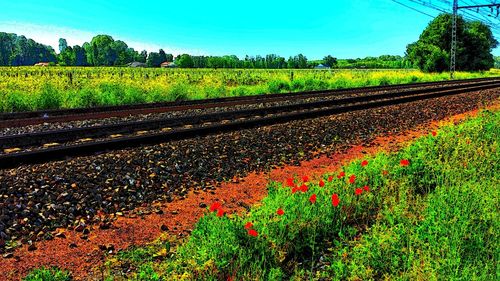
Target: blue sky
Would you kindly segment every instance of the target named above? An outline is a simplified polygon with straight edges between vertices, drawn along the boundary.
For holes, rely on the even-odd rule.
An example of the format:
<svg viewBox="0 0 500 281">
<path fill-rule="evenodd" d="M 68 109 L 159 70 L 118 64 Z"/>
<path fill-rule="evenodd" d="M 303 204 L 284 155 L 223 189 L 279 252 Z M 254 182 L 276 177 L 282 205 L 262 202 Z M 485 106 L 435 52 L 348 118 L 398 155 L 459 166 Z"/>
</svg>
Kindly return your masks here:
<svg viewBox="0 0 500 281">
<path fill-rule="evenodd" d="M 234 54 L 238 56 L 275 53 L 286 57 L 301 53 L 312 59 L 318 59 L 328 54 L 341 58 L 351 58 L 389 54 L 403 55 L 407 44 L 416 40 L 431 18 L 406 8 L 389 0 L 285 1 L 269 1 L 255 0 L 246 2 L 240 1 L 111 1 L 85 0 L 62 1 L 56 0 L 0 0 L 0 31 L 13 32 L 56 47 L 58 38 L 65 37 L 70 45 L 81 44 L 98 34 L 107 34 L 124 41 L 137 50 L 156 51 L 160 48 L 175 54 L 184 53 L 211 55 Z"/>
</svg>

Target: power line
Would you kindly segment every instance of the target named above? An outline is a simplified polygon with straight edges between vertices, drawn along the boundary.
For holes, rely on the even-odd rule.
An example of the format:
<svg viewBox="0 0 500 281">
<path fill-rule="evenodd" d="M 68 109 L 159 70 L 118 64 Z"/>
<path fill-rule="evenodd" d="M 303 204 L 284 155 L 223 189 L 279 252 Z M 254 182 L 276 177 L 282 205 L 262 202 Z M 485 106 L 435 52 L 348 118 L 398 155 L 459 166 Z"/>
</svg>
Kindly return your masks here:
<svg viewBox="0 0 500 281">
<path fill-rule="evenodd" d="M 432 18 L 434 18 L 436 17 L 429 14 L 412 7 L 402 3 L 396 0 L 391 0 L 394 2 L 403 6 L 419 13 L 423 14 Z"/>
</svg>

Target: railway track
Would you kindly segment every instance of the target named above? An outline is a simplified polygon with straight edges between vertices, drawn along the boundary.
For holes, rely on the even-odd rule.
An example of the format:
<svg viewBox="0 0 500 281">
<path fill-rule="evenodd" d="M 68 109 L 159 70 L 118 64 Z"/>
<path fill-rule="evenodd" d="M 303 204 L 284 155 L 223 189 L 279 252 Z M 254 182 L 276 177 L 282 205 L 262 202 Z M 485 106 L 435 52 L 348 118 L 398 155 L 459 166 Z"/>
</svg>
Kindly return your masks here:
<svg viewBox="0 0 500 281">
<path fill-rule="evenodd" d="M 386 93 L 337 99 L 332 99 L 309 102 L 304 102 L 283 106 L 278 105 L 251 109 L 237 110 L 186 117 L 172 118 L 89 127 L 0 137 L 0 147 L 4 152 L 0 157 L 0 168 L 11 168 L 23 164 L 40 163 L 75 156 L 87 155 L 109 150 L 159 143 L 236 130 L 280 123 L 341 113 L 409 102 L 469 92 L 496 88 L 500 86 L 500 79 L 483 79 L 470 82 L 451 85 L 448 83 L 441 87 L 416 89 L 394 93 Z"/>
<path fill-rule="evenodd" d="M 382 86 L 377 86 L 347 89 L 293 93 L 274 94 L 250 96 L 199 100 L 155 103 L 118 106 L 111 106 L 87 108 L 36 111 L 28 112 L 6 113 L 0 114 L 0 128 L 19 127 L 47 123 L 77 121 L 93 119 L 99 119 L 115 117 L 126 117 L 132 115 L 146 114 L 199 109 L 203 109 L 219 107 L 227 107 L 238 105 L 265 103 L 281 101 L 285 99 L 304 99 L 318 97 L 324 97 L 345 94 L 356 94 L 370 92 L 392 91 L 396 90 L 400 91 L 409 89 L 450 85 L 451 84 L 462 84 L 476 82 L 490 81 L 492 78 L 476 78 L 478 79 L 455 80 L 435 82 L 425 82 L 409 84 Z"/>
</svg>

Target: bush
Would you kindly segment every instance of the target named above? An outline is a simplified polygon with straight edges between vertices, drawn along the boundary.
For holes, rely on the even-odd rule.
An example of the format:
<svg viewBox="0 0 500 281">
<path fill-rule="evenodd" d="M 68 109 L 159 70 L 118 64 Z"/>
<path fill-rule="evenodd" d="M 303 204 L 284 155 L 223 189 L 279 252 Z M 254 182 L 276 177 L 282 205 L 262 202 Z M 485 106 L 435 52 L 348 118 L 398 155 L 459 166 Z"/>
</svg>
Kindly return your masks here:
<svg viewBox="0 0 500 281">
<path fill-rule="evenodd" d="M 12 92 L 9 94 L 7 94 L 4 101 L 3 110 L 7 112 L 17 112 L 28 111 L 33 109 L 33 107 L 29 100 L 29 96 L 26 95 L 18 92 Z"/>
<path fill-rule="evenodd" d="M 268 82 L 268 89 L 269 93 L 280 93 L 285 92 L 290 90 L 290 86 L 287 81 L 281 80 L 273 80 Z"/>
<path fill-rule="evenodd" d="M 49 84 L 45 84 L 43 87 L 36 100 L 37 108 L 41 110 L 44 109 L 57 109 L 61 107 L 62 103 L 62 96 L 61 94 L 56 88 Z"/>
</svg>

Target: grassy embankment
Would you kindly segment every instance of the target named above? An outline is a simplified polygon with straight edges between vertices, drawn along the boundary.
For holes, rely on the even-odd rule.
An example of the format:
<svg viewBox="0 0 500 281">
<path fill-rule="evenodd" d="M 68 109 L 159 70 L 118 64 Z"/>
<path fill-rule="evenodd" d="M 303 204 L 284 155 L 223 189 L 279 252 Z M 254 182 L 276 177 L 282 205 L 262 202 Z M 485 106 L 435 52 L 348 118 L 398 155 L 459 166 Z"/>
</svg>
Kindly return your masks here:
<svg viewBox="0 0 500 281">
<path fill-rule="evenodd" d="M 197 69 L 147 69 L 83 67 L 51 67 L 47 68 L 31 67 L 0 67 L 0 112 L 7 112 L 114 105 L 181 100 L 188 100 L 223 97 L 254 95 L 269 93 L 292 92 L 395 84 L 446 80 L 450 78 L 448 73 L 436 74 L 426 74 L 416 70 L 334 70 L 330 71 L 306 70 L 263 70 L 235 69 L 227 70 Z M 457 79 L 497 76 L 500 74 L 496 69 L 488 72 L 468 73 L 463 72 L 455 74 Z"/>
<path fill-rule="evenodd" d="M 381 153 L 369 158 L 355 161 L 333 173 L 324 175 L 321 183 L 311 183 L 305 178 L 290 179 L 283 183 L 274 183 L 269 186 L 269 194 L 262 202 L 243 215 L 228 215 L 223 213 L 224 206 L 210 206 L 216 211 L 208 212 L 198 223 L 188 239 L 174 247 L 167 239 L 161 239 L 149 246 L 127 250 L 109 258 L 104 269 L 110 281 L 117 278 L 125 264 L 133 271 L 125 277 L 140 280 L 297 280 L 326 278 L 336 280 L 434 280 L 438 279 L 457 280 L 498 280 L 500 276 L 498 265 L 500 254 L 500 217 L 499 213 L 500 185 L 500 112 L 485 111 L 479 117 L 467 120 L 461 124 L 444 128 L 438 132 L 421 138 L 399 152 L 391 154 Z"/>
</svg>

